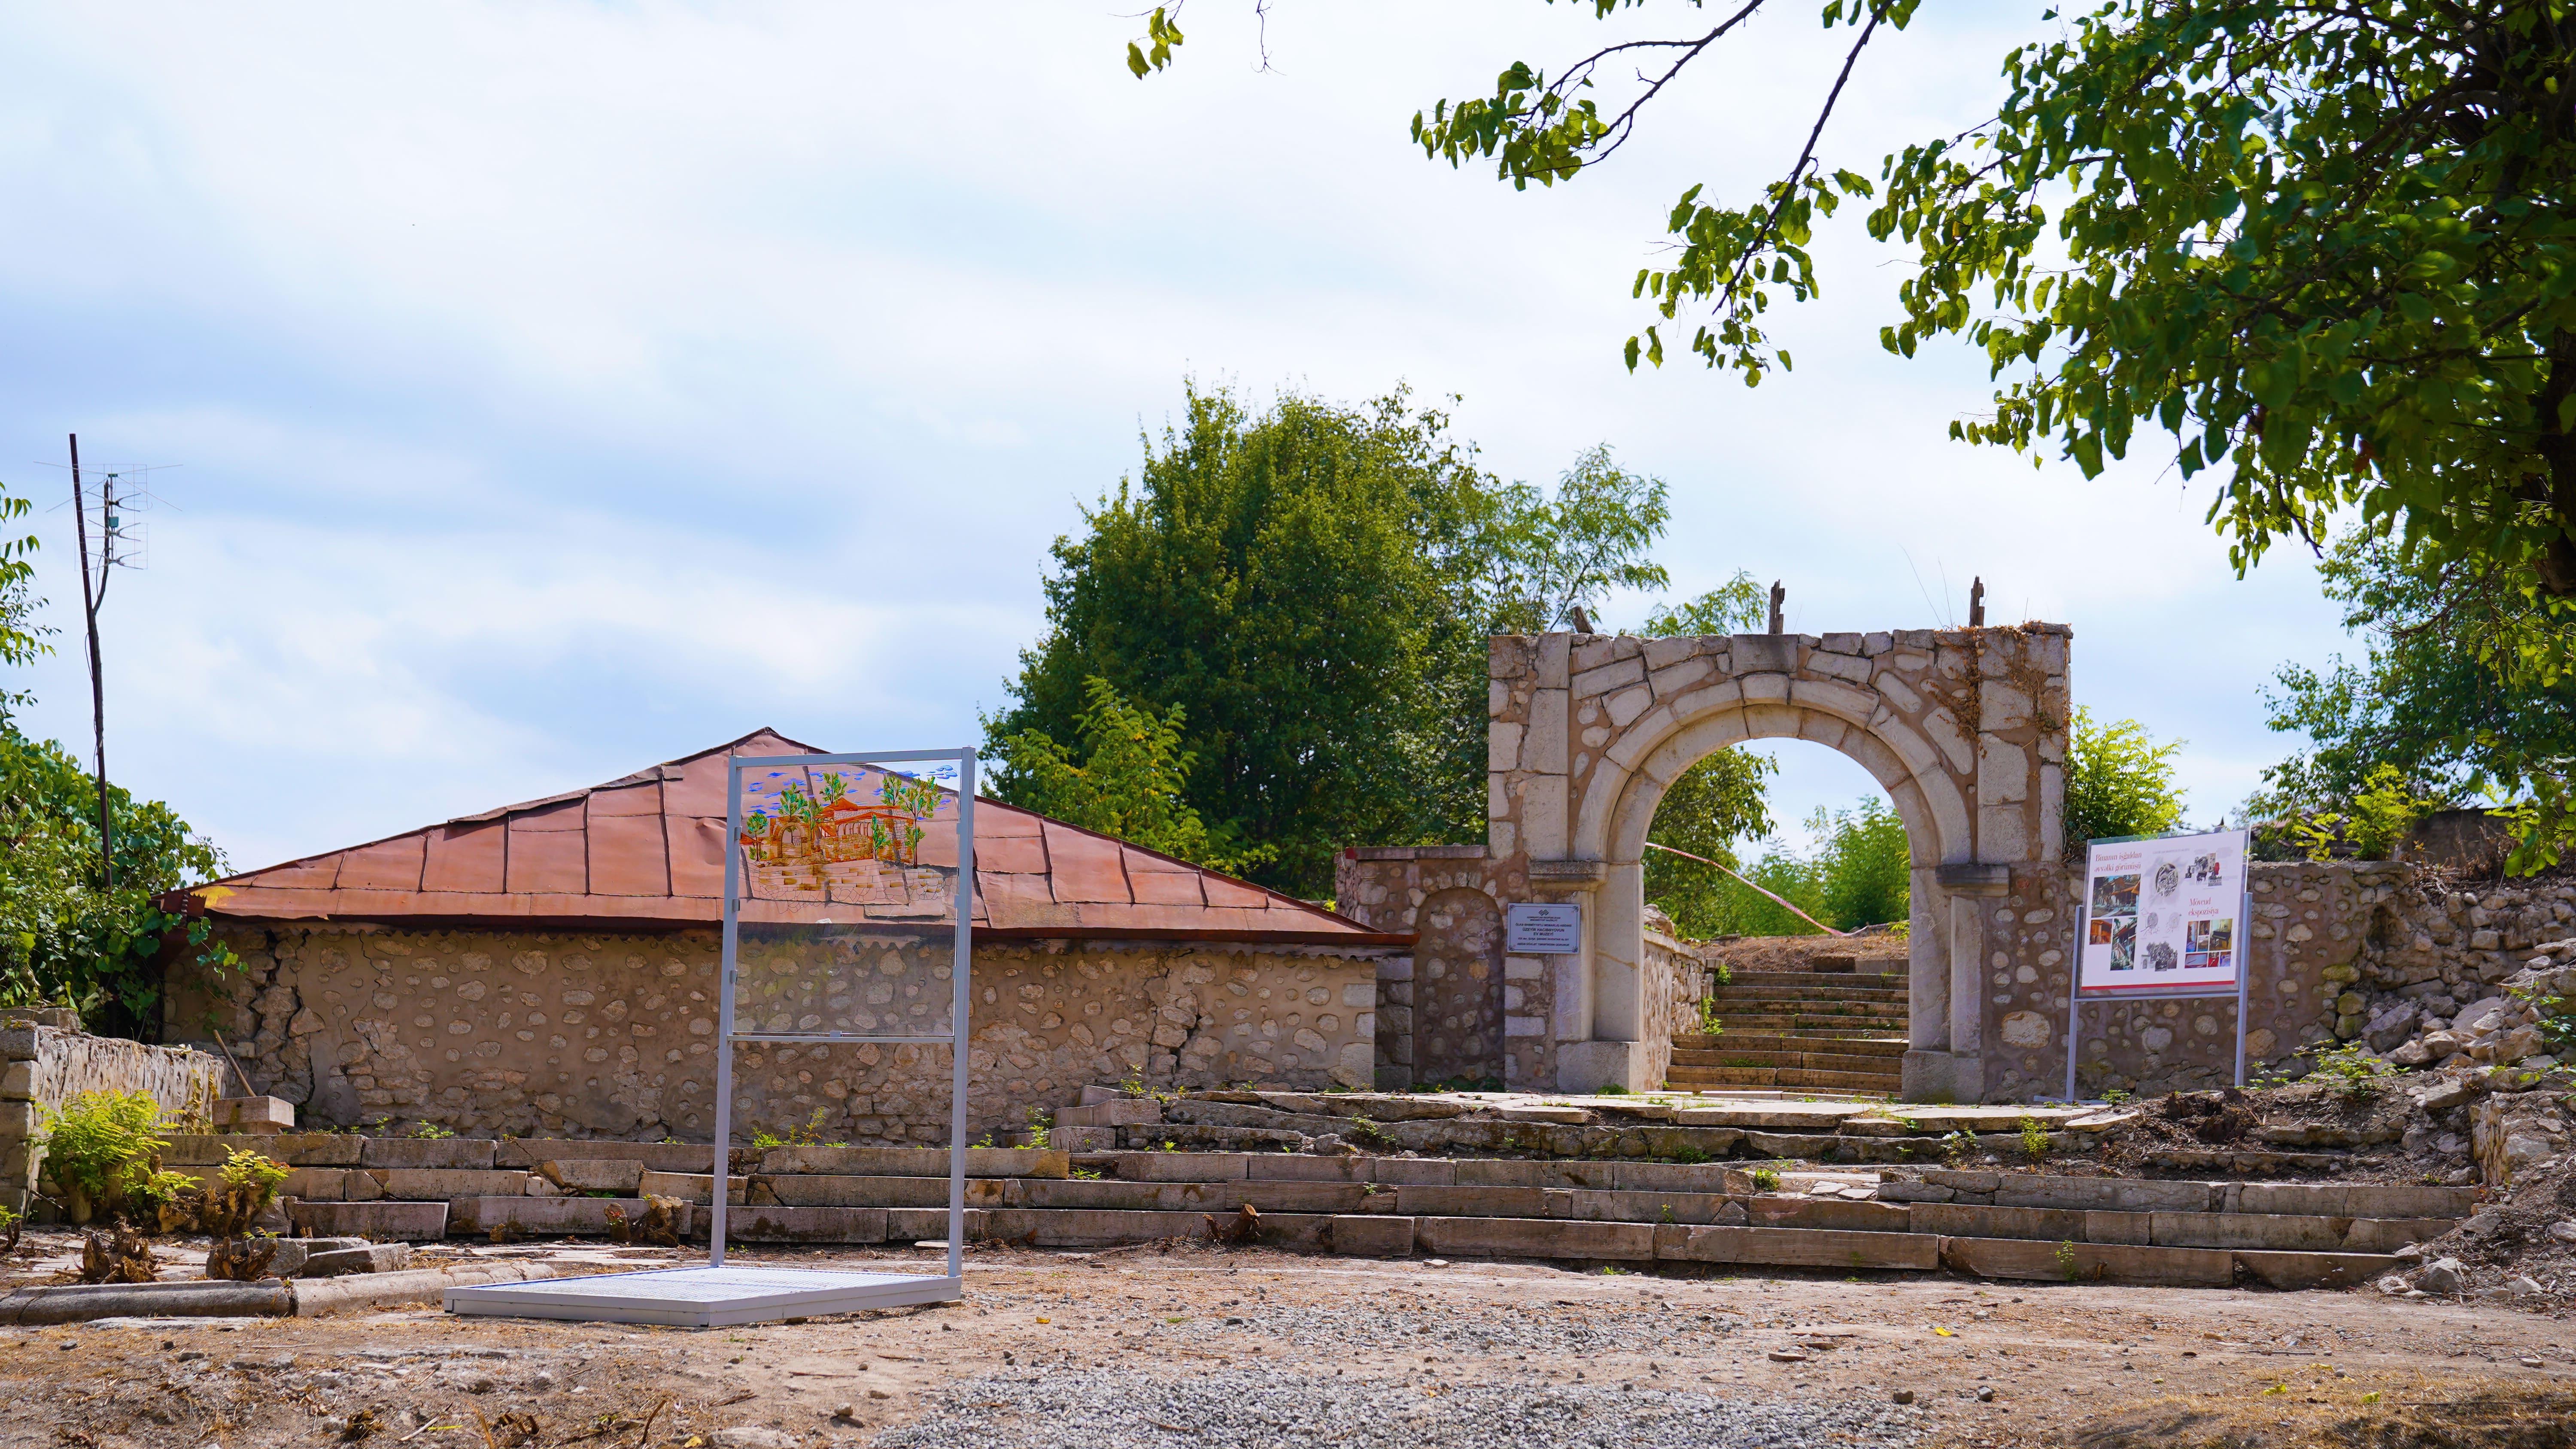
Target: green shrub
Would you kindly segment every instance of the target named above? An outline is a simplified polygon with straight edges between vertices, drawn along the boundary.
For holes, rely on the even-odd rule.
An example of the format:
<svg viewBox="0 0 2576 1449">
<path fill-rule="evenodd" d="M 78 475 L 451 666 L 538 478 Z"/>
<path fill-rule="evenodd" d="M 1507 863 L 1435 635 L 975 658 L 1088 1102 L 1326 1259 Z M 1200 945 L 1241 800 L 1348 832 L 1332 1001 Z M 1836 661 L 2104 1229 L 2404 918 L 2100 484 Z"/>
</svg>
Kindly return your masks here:
<svg viewBox="0 0 2576 1449">
<path fill-rule="evenodd" d="M 74 1095 L 59 1109 L 41 1109 L 41 1125 L 37 1140 L 43 1150 L 47 1172 L 66 1195 L 66 1208 L 74 1224 L 85 1223 L 98 1213 L 116 1211 L 130 1190 L 149 1178 L 153 1156 L 168 1144 L 154 1133 L 162 1126 L 163 1108 L 150 1094 L 141 1092 L 92 1091 Z"/>
<path fill-rule="evenodd" d="M 2065 776 L 2062 822 L 2069 855 L 2080 853 L 2087 841 L 2100 838 L 2162 834 L 2175 828 L 2182 820 L 2186 796 L 2176 783 L 2173 758 L 2186 742 L 2154 743 L 2141 723 L 2133 719 L 2105 725 L 2097 723 L 2086 709 L 2078 708 L 2072 716 Z"/>
<path fill-rule="evenodd" d="M 1747 1175 L 1759 1191 L 1767 1193 L 1777 1191 L 1780 1185 L 1780 1174 L 1775 1170 L 1764 1168 L 1757 1168 L 1750 1171 Z"/>
<path fill-rule="evenodd" d="M 2390 859 L 2419 819 L 2442 803 L 2438 798 L 2423 794 L 2395 766 L 2383 763 L 2371 769 L 2363 787 L 2353 795 L 2347 813 L 2318 813 L 2295 821 L 2290 828 L 2295 841 L 2310 860 L 2329 860 L 2345 849 L 2360 860 Z"/>
<path fill-rule="evenodd" d="M 2051 1145 L 2049 1135 L 2044 1125 L 2034 1118 L 2025 1116 L 2019 1119 L 2018 1128 L 2022 1150 L 2034 1162 L 2046 1157 Z"/>
</svg>

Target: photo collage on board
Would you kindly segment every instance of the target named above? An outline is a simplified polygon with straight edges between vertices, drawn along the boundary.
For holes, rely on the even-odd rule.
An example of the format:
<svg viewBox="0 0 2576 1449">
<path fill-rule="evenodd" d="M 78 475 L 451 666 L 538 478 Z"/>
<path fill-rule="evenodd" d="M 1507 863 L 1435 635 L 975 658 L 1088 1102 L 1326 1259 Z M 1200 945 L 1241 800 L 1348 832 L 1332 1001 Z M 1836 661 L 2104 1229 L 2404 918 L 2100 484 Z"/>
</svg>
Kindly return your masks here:
<svg viewBox="0 0 2576 1449">
<path fill-rule="evenodd" d="M 2093 948 L 2108 948 L 2108 970 L 2121 973 L 2136 969 L 2137 902 L 2142 876 L 2133 872 L 2095 876 L 2092 881 L 2091 906 L 2087 944 L 2089 957 L 2098 955 Z"/>
<path fill-rule="evenodd" d="M 2224 987 L 2237 977 L 2244 863 L 2242 831 L 2095 844 L 2089 851 L 2082 975 L 2087 990 Z"/>
</svg>

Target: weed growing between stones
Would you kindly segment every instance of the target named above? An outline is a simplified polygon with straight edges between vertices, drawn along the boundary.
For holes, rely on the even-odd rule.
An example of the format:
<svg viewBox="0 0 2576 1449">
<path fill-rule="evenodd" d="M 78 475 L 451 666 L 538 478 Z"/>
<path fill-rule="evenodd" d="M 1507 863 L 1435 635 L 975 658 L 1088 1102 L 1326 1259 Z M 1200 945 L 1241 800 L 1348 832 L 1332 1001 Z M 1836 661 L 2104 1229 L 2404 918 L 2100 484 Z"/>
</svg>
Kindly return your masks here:
<svg viewBox="0 0 2576 1449">
<path fill-rule="evenodd" d="M 2026 1116 L 2019 1119 L 2018 1130 L 2022 1152 L 2034 1163 L 2044 1160 L 2050 1149 L 2049 1135 L 2044 1125 L 2034 1118 Z"/>
</svg>

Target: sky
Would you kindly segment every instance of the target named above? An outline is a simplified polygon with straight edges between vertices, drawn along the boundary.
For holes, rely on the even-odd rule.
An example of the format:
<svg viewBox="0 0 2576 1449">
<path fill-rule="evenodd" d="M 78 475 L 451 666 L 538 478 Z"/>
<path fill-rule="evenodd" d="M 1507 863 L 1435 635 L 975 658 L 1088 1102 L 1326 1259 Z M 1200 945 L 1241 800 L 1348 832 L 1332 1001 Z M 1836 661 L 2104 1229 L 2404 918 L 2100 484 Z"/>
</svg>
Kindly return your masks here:
<svg viewBox="0 0 2576 1449">
<path fill-rule="evenodd" d="M 2347 647 L 2303 557 L 2283 549 L 2241 581 L 2206 524 L 2210 475 L 2187 489 L 2154 444 L 2090 481 L 2066 464 L 1946 441 L 1946 424 L 1990 405 L 1983 364 L 1961 343 L 1900 361 L 1876 343 L 1904 264 L 1847 215 L 1817 239 L 1825 296 L 1770 314 L 1797 366 L 1754 389 L 1688 364 L 1629 374 L 1619 347 L 1650 318 L 1628 289 L 1683 187 L 1741 198 L 1793 159 L 1844 45 L 1803 5 L 1773 11 L 1656 105 L 1633 145 L 1569 185 L 1523 192 L 1422 157 L 1407 123 L 1437 97 L 1478 94 L 1514 58 L 1554 67 L 1604 39 L 1685 29 L 1700 13 L 1664 5 L 1602 24 L 1584 7 L 1506 0 L 1191 2 L 1178 67 L 1141 84 L 1120 63 L 1136 16 L 1069 1 L 930 5 L 452 2 L 435 6 L 129 3 L 0 10 L 0 305 L 15 344 L 0 355 L 0 482 L 37 504 L 40 582 L 62 649 L 23 676 L 31 732 L 88 740 L 64 437 L 77 431 L 87 470 L 152 468 L 147 567 L 115 576 L 102 616 L 111 773 L 181 811 L 245 869 L 607 779 L 765 727 L 836 749 L 972 744 L 1042 619 L 1047 552 L 1181 408 L 1184 381 L 1359 401 L 1401 384 L 1450 404 L 1490 470 L 1544 483 L 1596 442 L 1671 485 L 1674 519 L 1657 552 L 1684 597 L 1746 569 L 1787 586 L 1789 628 L 1806 632 L 1961 624 L 1971 577 L 1984 579 L 1992 618 L 2072 624 L 2077 701 L 2179 739 L 2195 821 L 2229 811 L 2289 742 L 2265 730 L 2261 690 L 2277 667 Z M 2010 46 L 2045 34 L 2038 3 L 1948 6 L 1862 57 L 1822 151 L 1852 169 L 1989 112 Z M 1859 768 L 1816 747 L 1786 746 L 1773 802 L 1787 821 L 1873 788 Z M 1602 613 L 1634 625 L 1654 599 L 1627 598 Z"/>
</svg>

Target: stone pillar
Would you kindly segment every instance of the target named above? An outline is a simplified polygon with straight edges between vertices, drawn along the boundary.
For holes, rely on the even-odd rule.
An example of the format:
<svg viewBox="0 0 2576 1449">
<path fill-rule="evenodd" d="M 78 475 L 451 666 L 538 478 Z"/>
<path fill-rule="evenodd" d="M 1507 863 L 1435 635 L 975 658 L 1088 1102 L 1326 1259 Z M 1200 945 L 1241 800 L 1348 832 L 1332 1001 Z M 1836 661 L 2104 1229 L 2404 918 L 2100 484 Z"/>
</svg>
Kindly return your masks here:
<svg viewBox="0 0 2576 1449">
<path fill-rule="evenodd" d="M 1918 936 L 1910 966 L 1912 987 L 1919 991 L 1934 967 L 1919 933 L 1932 924 L 1942 945 L 1940 1018 L 1927 1017 L 1931 1004 L 1916 1000 L 1909 1011 L 1916 1045 L 1904 1060 L 1902 1093 L 1907 1100 L 1973 1103 L 1981 1099 L 1985 1081 L 1982 1027 L 1986 993 L 1982 987 L 1988 912 L 2011 889 L 2008 865 L 1962 862 L 1916 873 L 1916 895 L 1912 917 Z M 1934 1031 L 1941 1046 L 1929 1049 L 1920 1044 Z M 1927 901 L 1923 888 L 1926 873 L 1934 889 Z"/>
</svg>

